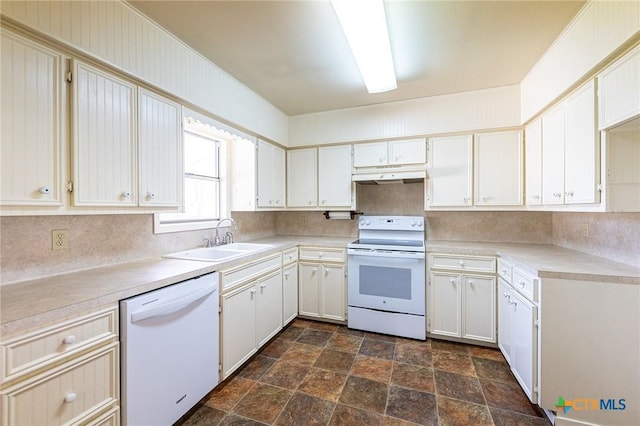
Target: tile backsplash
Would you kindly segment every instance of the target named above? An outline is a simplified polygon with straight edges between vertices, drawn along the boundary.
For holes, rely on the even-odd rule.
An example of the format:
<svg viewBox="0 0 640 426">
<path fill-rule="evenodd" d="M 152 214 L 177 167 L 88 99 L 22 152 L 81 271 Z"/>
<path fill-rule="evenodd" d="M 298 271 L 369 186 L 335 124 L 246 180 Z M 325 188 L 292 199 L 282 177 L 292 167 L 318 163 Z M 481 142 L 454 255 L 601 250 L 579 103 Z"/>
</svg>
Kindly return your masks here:
<svg viewBox="0 0 640 426">
<path fill-rule="evenodd" d="M 465 211 L 425 212 L 423 187 L 421 183 L 406 184 L 368 185 L 357 184 L 357 210 L 370 215 L 421 215 L 425 217 L 427 238 L 434 240 L 455 240 L 554 244 L 623 262 L 640 265 L 640 213 L 499 212 Z M 213 230 L 194 231 L 162 234 L 153 234 L 153 216 L 146 214 L 131 215 L 88 215 L 0 217 L 0 285 L 56 274 L 142 259 L 188 249 L 202 244 L 202 237 L 212 237 Z M 356 220 L 326 220 L 321 211 L 305 212 L 284 211 L 280 212 L 235 212 L 231 214 L 240 226 L 234 232 L 236 242 L 278 234 L 353 237 L 358 233 Z M 51 231 L 55 229 L 68 229 L 70 247 L 66 250 L 51 250 Z M 585 237 L 585 223 L 588 231 Z"/>
</svg>

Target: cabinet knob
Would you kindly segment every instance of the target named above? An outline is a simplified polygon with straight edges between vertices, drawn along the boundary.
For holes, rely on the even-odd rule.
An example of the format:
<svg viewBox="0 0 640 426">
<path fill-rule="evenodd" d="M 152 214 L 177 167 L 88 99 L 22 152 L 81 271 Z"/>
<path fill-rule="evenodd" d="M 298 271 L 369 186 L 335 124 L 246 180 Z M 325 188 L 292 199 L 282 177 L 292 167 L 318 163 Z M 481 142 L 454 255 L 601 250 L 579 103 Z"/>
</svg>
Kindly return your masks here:
<svg viewBox="0 0 640 426">
<path fill-rule="evenodd" d="M 147 195 L 148 197 L 154 199 L 152 198 L 156 198 L 156 193 L 154 192 L 148 192 Z"/>
<path fill-rule="evenodd" d="M 255 288 L 250 290 L 251 295 L 255 295 L 256 294 L 256 290 Z"/>
<path fill-rule="evenodd" d="M 471 281 L 468 281 L 469 285 L 472 286 L 473 286 L 473 281 L 469 280 Z"/>
<path fill-rule="evenodd" d="M 508 298 L 510 298 L 510 295 L 506 293 L 503 293 L 503 297 Z"/>
<path fill-rule="evenodd" d="M 524 288 L 525 286 L 525 282 L 523 281 L 519 281 L 518 284 L 522 287 Z"/>
<path fill-rule="evenodd" d="M 453 285 L 457 284 L 456 283 L 455 279 L 450 279 L 450 283 Z"/>
<path fill-rule="evenodd" d="M 289 277 L 290 275 L 290 273 L 289 272 L 285 272 L 284 275 L 285 277 Z"/>
<path fill-rule="evenodd" d="M 313 203 L 312 199 L 311 201 L 310 199 L 308 202 L 309 205 L 312 205 Z"/>
<path fill-rule="evenodd" d="M 540 199 L 540 195 L 536 194 L 537 195 L 533 195 L 532 197 L 534 200 L 538 200 Z"/>
<path fill-rule="evenodd" d="M 380 157 L 379 159 L 379 163 L 383 163 L 384 161 L 384 157 Z"/>
<path fill-rule="evenodd" d="M 482 198 L 481 196 L 481 201 L 484 202 L 488 201 L 487 200 L 487 197 L 483 196 Z"/>
<path fill-rule="evenodd" d="M 574 192 L 572 191 L 567 191 L 569 192 L 565 192 L 565 195 L 569 197 L 573 197 L 574 196 Z"/>
<path fill-rule="evenodd" d="M 69 392 L 71 393 L 66 394 L 64 400 L 65 403 L 70 403 L 76 400 L 77 396 L 78 395 L 74 392 Z"/>
<path fill-rule="evenodd" d="M 127 199 L 131 197 L 131 192 L 129 191 L 123 191 L 125 192 L 121 192 L 123 193 L 121 194 L 123 198 Z"/>
<path fill-rule="evenodd" d="M 461 260 L 460 259 L 459 264 L 462 268 L 463 266 L 464 268 L 465 264 L 463 260 Z"/>
<path fill-rule="evenodd" d="M 76 342 L 76 336 L 74 335 L 68 335 L 70 336 L 66 336 L 63 340 L 63 343 L 69 345 L 70 345 Z"/>
<path fill-rule="evenodd" d="M 320 252 L 318 256 L 321 258 L 323 257 L 324 253 L 321 252 L 321 254 Z"/>
<path fill-rule="evenodd" d="M 260 286 L 261 289 L 264 289 L 266 287 L 266 283 L 261 283 Z"/>
<path fill-rule="evenodd" d="M 468 203 L 470 200 L 470 198 L 468 197 L 464 197 L 463 200 L 464 203 Z"/>
<path fill-rule="evenodd" d="M 558 192 L 554 193 L 553 192 L 553 196 L 556 198 L 560 198 L 562 195 L 562 193 Z"/>
<path fill-rule="evenodd" d="M 52 191 L 51 187 L 46 185 L 39 188 L 39 193 L 45 195 L 50 195 Z"/>
<path fill-rule="evenodd" d="M 502 274 L 505 275 L 506 275 L 506 271 L 507 273 L 506 269 L 501 269 Z"/>
<path fill-rule="evenodd" d="M 312 271 L 312 273 L 316 273 L 317 272 L 317 268 L 313 268 Z"/>
<path fill-rule="evenodd" d="M 322 204 L 326 204 L 326 200 L 322 200 L 321 202 Z"/>
</svg>

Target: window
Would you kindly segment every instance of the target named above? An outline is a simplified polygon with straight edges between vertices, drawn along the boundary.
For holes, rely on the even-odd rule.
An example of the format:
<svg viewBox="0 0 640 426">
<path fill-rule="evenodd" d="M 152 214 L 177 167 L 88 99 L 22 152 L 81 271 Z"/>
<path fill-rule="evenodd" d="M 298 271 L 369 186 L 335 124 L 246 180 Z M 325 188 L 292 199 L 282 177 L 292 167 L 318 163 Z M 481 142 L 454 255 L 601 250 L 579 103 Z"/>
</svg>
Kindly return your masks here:
<svg viewBox="0 0 640 426">
<path fill-rule="evenodd" d="M 221 217 L 227 217 L 227 204 L 224 196 L 226 192 L 224 185 L 225 144 L 232 136 L 210 125 L 191 118 L 185 118 L 183 134 L 184 174 L 183 199 L 184 212 L 176 213 L 155 213 L 154 218 L 154 233 L 161 233 L 213 228 Z"/>
</svg>

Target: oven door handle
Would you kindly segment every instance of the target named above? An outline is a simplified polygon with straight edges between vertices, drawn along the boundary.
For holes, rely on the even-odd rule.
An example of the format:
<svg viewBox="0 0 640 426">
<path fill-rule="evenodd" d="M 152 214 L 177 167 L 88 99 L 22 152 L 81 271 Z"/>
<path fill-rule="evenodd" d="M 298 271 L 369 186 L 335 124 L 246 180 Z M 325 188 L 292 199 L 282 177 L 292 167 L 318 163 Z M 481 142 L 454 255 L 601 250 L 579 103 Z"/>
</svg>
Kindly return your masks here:
<svg viewBox="0 0 640 426">
<path fill-rule="evenodd" d="M 425 259 L 425 254 L 421 252 L 411 252 L 391 251 L 387 251 L 370 249 L 364 250 L 352 249 L 348 249 L 348 255 L 354 256 L 365 257 L 382 257 L 389 258 L 412 259 Z"/>
</svg>

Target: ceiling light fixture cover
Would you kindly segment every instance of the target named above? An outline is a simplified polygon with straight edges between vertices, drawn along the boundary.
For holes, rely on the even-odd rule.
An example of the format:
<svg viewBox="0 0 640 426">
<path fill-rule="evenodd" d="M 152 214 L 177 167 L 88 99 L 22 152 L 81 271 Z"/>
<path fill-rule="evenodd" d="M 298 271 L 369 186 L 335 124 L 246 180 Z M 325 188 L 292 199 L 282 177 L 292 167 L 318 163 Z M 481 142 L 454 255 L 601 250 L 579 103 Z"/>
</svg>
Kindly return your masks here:
<svg viewBox="0 0 640 426">
<path fill-rule="evenodd" d="M 383 1 L 379 0 L 330 0 L 333 6 L 348 42 L 369 93 L 377 93 L 392 90 L 397 88 L 396 80 Z"/>
</svg>

